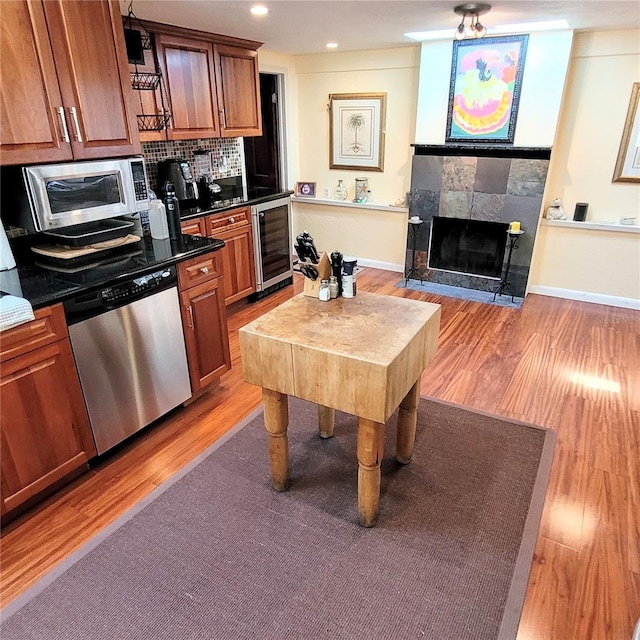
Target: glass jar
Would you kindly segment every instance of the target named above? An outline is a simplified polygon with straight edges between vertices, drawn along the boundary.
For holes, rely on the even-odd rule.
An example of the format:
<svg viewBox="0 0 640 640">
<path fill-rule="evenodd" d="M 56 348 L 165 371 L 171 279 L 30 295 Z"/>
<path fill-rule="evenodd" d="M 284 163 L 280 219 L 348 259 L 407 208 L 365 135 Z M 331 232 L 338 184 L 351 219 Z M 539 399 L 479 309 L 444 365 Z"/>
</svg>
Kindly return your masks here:
<svg viewBox="0 0 640 640">
<path fill-rule="evenodd" d="M 347 199 L 347 189 L 344 185 L 342 180 L 338 180 L 338 184 L 334 191 L 334 195 L 335 199 L 343 201 Z"/>
<path fill-rule="evenodd" d="M 354 201 L 358 203 L 366 203 L 368 199 L 369 195 L 368 178 L 355 178 L 355 197 Z"/>
<path fill-rule="evenodd" d="M 329 279 L 330 299 L 334 299 L 338 297 L 339 290 L 339 286 L 337 277 L 332 275 Z"/>
<path fill-rule="evenodd" d="M 323 301 L 327 301 L 330 299 L 330 295 L 329 280 L 323 279 L 321 282 L 318 292 L 318 296 L 319 300 Z"/>
</svg>

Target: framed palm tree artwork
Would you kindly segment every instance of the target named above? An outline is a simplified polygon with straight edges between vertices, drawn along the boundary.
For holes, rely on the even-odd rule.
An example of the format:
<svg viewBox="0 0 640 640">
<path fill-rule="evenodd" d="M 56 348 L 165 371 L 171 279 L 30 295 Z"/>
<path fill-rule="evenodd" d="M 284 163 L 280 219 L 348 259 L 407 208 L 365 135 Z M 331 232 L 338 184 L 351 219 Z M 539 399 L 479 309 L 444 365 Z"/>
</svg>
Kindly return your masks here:
<svg viewBox="0 0 640 640">
<path fill-rule="evenodd" d="M 335 169 L 384 171 L 384 144 L 386 112 L 386 93 L 363 93 L 359 94 L 330 94 L 330 168 Z"/>
</svg>

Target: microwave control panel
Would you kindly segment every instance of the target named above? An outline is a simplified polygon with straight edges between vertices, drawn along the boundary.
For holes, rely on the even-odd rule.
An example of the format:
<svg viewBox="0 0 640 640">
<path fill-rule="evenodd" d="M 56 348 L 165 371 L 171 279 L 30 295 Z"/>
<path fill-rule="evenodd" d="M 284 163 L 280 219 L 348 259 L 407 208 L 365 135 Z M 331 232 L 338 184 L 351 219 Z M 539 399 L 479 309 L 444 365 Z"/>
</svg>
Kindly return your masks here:
<svg viewBox="0 0 640 640">
<path fill-rule="evenodd" d="M 149 207 L 149 196 L 147 186 L 146 175 L 144 167 L 144 162 L 141 160 L 133 160 L 131 163 L 131 170 L 136 202 L 136 210 L 147 210 Z"/>
</svg>

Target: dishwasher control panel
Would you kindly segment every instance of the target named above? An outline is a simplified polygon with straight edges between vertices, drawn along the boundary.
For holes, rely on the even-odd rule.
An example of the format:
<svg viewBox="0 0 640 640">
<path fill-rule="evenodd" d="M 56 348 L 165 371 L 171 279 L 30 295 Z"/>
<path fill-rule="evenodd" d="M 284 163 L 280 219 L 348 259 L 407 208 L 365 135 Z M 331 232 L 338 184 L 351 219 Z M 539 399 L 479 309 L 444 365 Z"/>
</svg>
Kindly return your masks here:
<svg viewBox="0 0 640 640">
<path fill-rule="evenodd" d="M 177 284 L 177 271 L 175 266 L 170 266 L 147 274 L 132 276 L 108 286 L 103 286 L 87 290 L 64 302 L 64 308 L 67 324 L 71 325 L 120 307 L 134 301 L 154 294 Z"/>
<path fill-rule="evenodd" d="M 168 268 L 156 272 L 144 275 L 121 284 L 118 284 L 101 290 L 101 298 L 106 303 L 118 302 L 140 297 L 140 295 L 154 290 L 164 285 L 166 281 L 172 277 L 172 270 Z"/>
</svg>

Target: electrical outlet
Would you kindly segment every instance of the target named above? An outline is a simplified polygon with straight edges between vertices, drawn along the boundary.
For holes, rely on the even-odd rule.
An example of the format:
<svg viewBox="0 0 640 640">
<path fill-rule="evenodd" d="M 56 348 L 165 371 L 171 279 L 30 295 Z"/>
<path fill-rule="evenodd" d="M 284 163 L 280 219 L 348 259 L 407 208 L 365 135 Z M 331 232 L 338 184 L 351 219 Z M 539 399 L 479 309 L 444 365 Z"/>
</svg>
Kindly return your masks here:
<svg viewBox="0 0 640 640">
<path fill-rule="evenodd" d="M 329 197 L 330 195 L 330 191 L 329 187 L 324 187 L 324 195 L 325 197 Z"/>
</svg>

